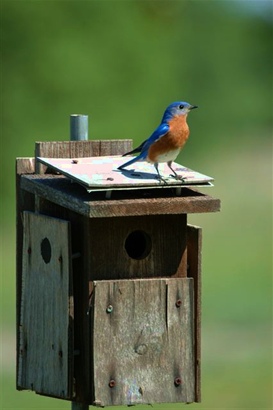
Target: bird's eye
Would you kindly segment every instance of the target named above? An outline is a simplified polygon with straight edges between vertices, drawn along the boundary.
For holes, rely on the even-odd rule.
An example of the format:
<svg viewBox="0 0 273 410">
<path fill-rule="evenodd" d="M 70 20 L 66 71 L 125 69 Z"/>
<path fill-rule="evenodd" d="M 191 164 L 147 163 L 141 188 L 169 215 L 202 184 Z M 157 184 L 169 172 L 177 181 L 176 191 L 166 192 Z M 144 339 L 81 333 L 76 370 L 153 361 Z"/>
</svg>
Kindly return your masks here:
<svg viewBox="0 0 273 410">
<path fill-rule="evenodd" d="M 182 105 L 181 103 L 179 106 L 179 110 L 180 108 L 182 110 L 184 107 L 183 103 Z"/>
</svg>

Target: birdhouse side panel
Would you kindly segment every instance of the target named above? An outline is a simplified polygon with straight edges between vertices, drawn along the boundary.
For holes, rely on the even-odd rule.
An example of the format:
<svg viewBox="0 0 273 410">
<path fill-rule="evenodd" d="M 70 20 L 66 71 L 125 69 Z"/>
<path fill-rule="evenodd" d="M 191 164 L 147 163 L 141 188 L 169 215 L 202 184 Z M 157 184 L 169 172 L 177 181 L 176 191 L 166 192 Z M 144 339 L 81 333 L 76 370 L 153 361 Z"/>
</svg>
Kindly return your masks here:
<svg viewBox="0 0 273 410">
<path fill-rule="evenodd" d="M 195 394 L 195 402 L 201 402 L 201 269 L 202 247 L 202 228 L 198 226 L 188 225 L 187 228 L 187 271 L 188 277 L 193 279 L 194 287 L 194 309 L 195 313 L 194 318 L 194 332 L 195 336 L 194 345 L 195 367 L 195 377 L 196 381 Z"/>
<path fill-rule="evenodd" d="M 23 258 L 22 281 L 21 310 L 19 329 L 19 343 L 18 388 L 23 389 L 29 389 L 41 394 L 65 398 L 72 398 L 72 387 L 73 319 L 74 314 L 73 307 L 70 238 L 70 223 L 66 221 L 28 212 L 23 212 Z"/>
</svg>

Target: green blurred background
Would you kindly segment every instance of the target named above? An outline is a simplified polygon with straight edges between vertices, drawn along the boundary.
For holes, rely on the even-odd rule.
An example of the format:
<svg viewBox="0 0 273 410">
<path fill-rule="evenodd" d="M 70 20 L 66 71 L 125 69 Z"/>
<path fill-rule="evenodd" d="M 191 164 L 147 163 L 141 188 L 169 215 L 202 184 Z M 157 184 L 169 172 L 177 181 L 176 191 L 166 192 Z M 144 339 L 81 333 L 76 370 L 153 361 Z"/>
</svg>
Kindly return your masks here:
<svg viewBox="0 0 273 410">
<path fill-rule="evenodd" d="M 16 157 L 33 155 L 35 141 L 69 140 L 69 115 L 73 113 L 89 114 L 89 139 L 133 138 L 135 145 L 148 136 L 158 124 L 165 108 L 170 102 L 181 99 L 201 107 L 189 116 L 191 137 L 177 162 L 216 178 L 214 187 L 205 191 L 222 200 L 221 213 L 193 216 L 188 220 L 203 227 L 203 285 L 202 404 L 192 404 L 189 409 L 272 409 L 272 266 L 271 262 L 272 240 L 272 1 L 139 1 L 1 1 L 1 6 L 1 232 L 1 395 L 2 409 L 70 409 L 70 403 L 15 390 L 15 181 L 14 166 Z M 154 405 L 155 410 L 180 409 L 184 404 Z"/>
</svg>

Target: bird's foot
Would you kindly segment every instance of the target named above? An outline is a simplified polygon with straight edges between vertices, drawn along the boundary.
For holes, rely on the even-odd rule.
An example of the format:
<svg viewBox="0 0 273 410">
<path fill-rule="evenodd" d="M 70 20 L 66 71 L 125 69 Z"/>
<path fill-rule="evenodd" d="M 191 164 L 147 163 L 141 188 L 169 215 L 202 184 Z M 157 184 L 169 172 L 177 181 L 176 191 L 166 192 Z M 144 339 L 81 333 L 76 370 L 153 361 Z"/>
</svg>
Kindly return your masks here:
<svg viewBox="0 0 273 410">
<path fill-rule="evenodd" d="M 183 177 L 177 174 L 170 174 L 170 176 L 177 180 L 181 181 L 182 182 L 186 182 L 186 178 Z"/>
<path fill-rule="evenodd" d="M 165 185 L 169 184 L 168 183 L 167 180 L 162 177 L 161 175 L 157 175 L 156 178 L 157 179 Z"/>
</svg>

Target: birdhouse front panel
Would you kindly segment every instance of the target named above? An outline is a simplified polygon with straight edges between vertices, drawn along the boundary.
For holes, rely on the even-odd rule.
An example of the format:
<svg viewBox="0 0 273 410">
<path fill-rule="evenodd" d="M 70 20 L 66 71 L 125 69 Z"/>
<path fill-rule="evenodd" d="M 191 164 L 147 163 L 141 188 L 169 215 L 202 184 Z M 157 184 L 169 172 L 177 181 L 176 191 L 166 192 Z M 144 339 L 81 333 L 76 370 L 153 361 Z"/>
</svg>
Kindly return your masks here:
<svg viewBox="0 0 273 410">
<path fill-rule="evenodd" d="M 173 279 L 151 279 L 108 281 L 95 281 L 92 301 L 93 321 L 91 340 L 93 353 L 93 404 L 101 406 L 172 402 L 193 402 L 195 398 L 195 374 L 193 306 L 193 280 L 185 278 Z"/>
<path fill-rule="evenodd" d="M 21 309 L 19 328 L 19 339 L 18 388 L 32 390 L 38 393 L 65 398 L 72 398 L 73 319 L 74 315 L 73 306 L 70 237 L 70 222 L 29 212 L 23 212 L 23 224 L 24 228 Z"/>
<path fill-rule="evenodd" d="M 89 246 L 88 261 L 90 276 L 90 280 L 154 277 L 160 277 L 164 276 L 171 277 L 175 276 L 182 277 L 187 277 L 186 266 L 186 215 L 149 215 L 130 217 L 102 218 L 90 219 L 88 228 L 89 240 Z"/>
</svg>

